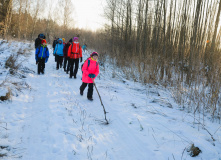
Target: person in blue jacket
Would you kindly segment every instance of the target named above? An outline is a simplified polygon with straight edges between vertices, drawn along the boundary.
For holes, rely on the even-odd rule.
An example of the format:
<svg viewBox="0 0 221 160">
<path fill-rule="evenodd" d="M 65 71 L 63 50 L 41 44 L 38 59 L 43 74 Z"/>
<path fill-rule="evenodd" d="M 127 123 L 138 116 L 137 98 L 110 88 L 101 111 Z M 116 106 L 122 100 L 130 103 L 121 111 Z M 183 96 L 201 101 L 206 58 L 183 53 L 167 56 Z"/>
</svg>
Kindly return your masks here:
<svg viewBox="0 0 221 160">
<path fill-rule="evenodd" d="M 58 71 L 59 67 L 62 68 L 63 56 L 63 51 L 64 45 L 63 44 L 63 40 L 61 38 L 58 40 L 58 44 L 56 44 L 54 52 L 54 55 L 57 56 L 57 66 L 56 68 Z"/>
<path fill-rule="evenodd" d="M 41 45 L 36 48 L 35 57 L 36 61 L 36 65 L 38 65 L 38 74 L 42 73 L 43 74 L 44 74 L 45 64 L 48 60 L 49 56 L 49 52 L 47 47 L 47 43 L 45 39 L 44 38 L 41 42 Z"/>
<path fill-rule="evenodd" d="M 87 45 L 85 43 L 82 47 L 83 51 L 85 52 Z"/>
</svg>

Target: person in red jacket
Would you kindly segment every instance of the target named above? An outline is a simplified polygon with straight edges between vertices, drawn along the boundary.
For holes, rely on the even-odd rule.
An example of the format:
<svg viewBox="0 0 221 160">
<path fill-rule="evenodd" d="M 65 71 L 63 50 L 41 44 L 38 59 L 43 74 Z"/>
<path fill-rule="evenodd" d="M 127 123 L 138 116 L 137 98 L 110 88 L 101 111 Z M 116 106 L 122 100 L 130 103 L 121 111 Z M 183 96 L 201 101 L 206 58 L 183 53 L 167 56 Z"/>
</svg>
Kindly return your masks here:
<svg viewBox="0 0 221 160">
<path fill-rule="evenodd" d="M 91 57 L 87 59 L 83 65 L 82 70 L 83 74 L 82 78 L 82 82 L 83 82 L 81 86 L 80 87 L 80 94 L 83 95 L 83 92 L 84 90 L 87 86 L 88 84 L 88 89 L 87 96 L 88 100 L 93 100 L 92 96 L 93 94 L 93 83 L 92 78 L 93 80 L 98 76 L 99 72 L 99 65 L 97 61 L 98 57 L 98 53 L 97 52 L 93 52 L 90 56 Z"/>
<path fill-rule="evenodd" d="M 78 37 L 74 37 L 73 40 L 74 42 L 70 46 L 68 50 L 68 56 L 70 59 L 70 77 L 71 79 L 73 75 L 76 80 L 76 76 L 78 71 L 79 63 L 79 58 L 81 63 L 82 61 L 82 49 L 78 41 Z M 73 73 L 73 66 L 75 66 L 74 71 Z"/>
</svg>

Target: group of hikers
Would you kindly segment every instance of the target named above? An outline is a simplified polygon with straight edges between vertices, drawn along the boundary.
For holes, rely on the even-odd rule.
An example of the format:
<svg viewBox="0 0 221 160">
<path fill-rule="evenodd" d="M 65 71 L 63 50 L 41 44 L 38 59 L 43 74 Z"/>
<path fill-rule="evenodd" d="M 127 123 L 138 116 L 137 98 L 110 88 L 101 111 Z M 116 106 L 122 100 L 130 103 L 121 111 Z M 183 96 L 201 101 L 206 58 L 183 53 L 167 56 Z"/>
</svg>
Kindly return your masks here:
<svg viewBox="0 0 221 160">
<path fill-rule="evenodd" d="M 70 73 L 69 78 L 70 78 L 74 77 L 76 80 L 79 66 L 79 61 L 81 62 L 83 61 L 82 50 L 82 48 L 85 52 L 87 45 L 85 44 L 81 47 L 78 41 L 79 37 L 75 36 L 77 37 L 71 38 L 66 44 L 64 38 L 55 38 L 53 42 L 53 55 L 55 56 L 56 68 L 58 70 L 63 67 L 64 71 L 68 74 L 70 70 Z M 99 63 L 97 62 L 98 58 L 98 54 L 97 52 L 93 52 L 89 55 L 91 56 L 85 60 L 81 67 L 82 71 L 82 84 L 80 87 L 80 95 L 83 95 L 84 89 L 88 86 L 87 98 L 92 101 L 93 99 L 93 93 L 94 79 L 98 76 L 99 72 Z M 49 51 L 47 45 L 47 41 L 44 39 L 46 38 L 44 34 L 39 34 L 37 39 L 35 41 L 35 58 L 37 67 L 37 71 L 40 76 L 40 73 L 44 74 L 45 64 L 48 61 L 49 57 Z"/>
</svg>

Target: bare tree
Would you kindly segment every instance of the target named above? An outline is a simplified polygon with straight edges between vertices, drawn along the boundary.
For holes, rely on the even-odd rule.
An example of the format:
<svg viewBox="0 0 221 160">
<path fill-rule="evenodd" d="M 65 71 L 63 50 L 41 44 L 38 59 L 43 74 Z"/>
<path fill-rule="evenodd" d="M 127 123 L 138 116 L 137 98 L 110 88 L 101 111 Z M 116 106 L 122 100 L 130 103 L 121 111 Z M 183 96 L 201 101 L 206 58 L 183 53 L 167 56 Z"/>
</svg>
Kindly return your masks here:
<svg viewBox="0 0 221 160">
<path fill-rule="evenodd" d="M 64 7 L 63 20 L 63 33 L 64 37 L 68 37 L 67 30 L 68 28 L 72 28 L 74 27 L 71 22 L 73 21 L 72 16 L 71 18 L 71 13 L 74 12 L 74 8 L 71 0 L 64 0 L 63 5 L 64 3 Z"/>
<path fill-rule="evenodd" d="M 35 8 L 34 11 L 33 20 L 33 24 L 31 36 L 31 39 L 33 39 L 35 34 L 36 25 L 37 19 L 38 21 L 38 16 L 40 9 L 40 4 L 41 4 L 40 0 L 37 0 L 37 3 L 35 7 L 33 8 Z"/>
<path fill-rule="evenodd" d="M 22 38 L 21 37 L 21 25 L 22 21 L 21 23 L 22 14 L 23 0 L 19 0 L 19 6 L 18 19 L 18 34 L 17 32 L 18 36 L 18 39 Z"/>
<path fill-rule="evenodd" d="M 1 32 L 3 36 L 4 40 L 6 38 L 8 31 L 9 26 L 10 26 L 12 11 L 12 0 L 2 0 L 1 3 Z"/>
<path fill-rule="evenodd" d="M 30 10 L 30 0 L 25 0 L 25 13 L 24 14 L 26 18 L 25 22 L 26 21 L 25 25 L 25 29 L 24 38 L 26 39 L 27 38 L 28 30 L 29 26 L 28 28 L 29 24 L 29 15 L 28 14 Z"/>
<path fill-rule="evenodd" d="M 214 31 L 212 41 L 211 50 L 212 55 L 215 48 L 215 43 L 217 35 L 218 27 L 220 18 L 221 6 L 221 1 L 219 1 L 219 5 L 217 14 L 216 18 Z"/>
</svg>

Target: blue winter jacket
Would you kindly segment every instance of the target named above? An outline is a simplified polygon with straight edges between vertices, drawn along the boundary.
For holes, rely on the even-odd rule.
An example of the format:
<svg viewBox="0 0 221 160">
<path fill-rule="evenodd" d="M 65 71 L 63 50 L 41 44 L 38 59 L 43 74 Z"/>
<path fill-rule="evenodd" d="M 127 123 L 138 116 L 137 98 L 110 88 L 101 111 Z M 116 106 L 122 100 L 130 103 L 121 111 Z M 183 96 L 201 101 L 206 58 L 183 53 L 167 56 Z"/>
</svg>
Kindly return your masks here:
<svg viewBox="0 0 221 160">
<path fill-rule="evenodd" d="M 82 48 L 84 51 L 86 49 L 86 45 L 83 45 Z"/>
<path fill-rule="evenodd" d="M 63 47 L 64 49 L 63 41 L 64 40 L 60 39 L 57 41 L 62 41 L 61 45 L 60 43 L 57 43 L 55 47 L 54 54 L 59 56 L 63 56 Z"/>
<path fill-rule="evenodd" d="M 40 46 L 36 48 L 35 57 L 37 63 L 38 59 L 46 58 L 45 59 L 45 64 L 48 60 L 49 56 L 49 52 L 47 46 L 40 45 Z"/>
</svg>

